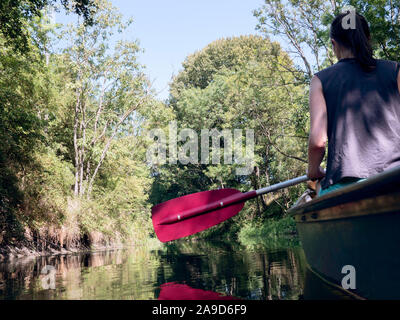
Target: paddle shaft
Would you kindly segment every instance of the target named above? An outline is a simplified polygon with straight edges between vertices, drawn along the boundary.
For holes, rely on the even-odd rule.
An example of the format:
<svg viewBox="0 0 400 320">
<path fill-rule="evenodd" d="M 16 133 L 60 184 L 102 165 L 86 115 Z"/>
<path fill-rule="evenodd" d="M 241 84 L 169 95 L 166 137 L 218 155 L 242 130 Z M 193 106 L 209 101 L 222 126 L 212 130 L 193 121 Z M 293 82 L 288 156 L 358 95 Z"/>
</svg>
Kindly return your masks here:
<svg viewBox="0 0 400 320">
<path fill-rule="evenodd" d="M 256 191 L 257 196 L 275 191 L 292 186 L 305 182 L 309 180 L 310 180 L 306 175 L 299 177 L 289 180 L 270 186 L 260 189 Z"/>
<path fill-rule="evenodd" d="M 189 209 L 178 214 L 169 216 L 160 222 L 160 225 L 164 225 L 176 223 L 182 220 L 188 219 L 193 217 L 231 205 L 235 203 L 242 202 L 249 200 L 261 195 L 299 184 L 308 180 L 307 174 L 300 177 L 289 180 L 267 187 L 255 191 L 251 191 L 244 193 L 238 193 L 233 195 L 205 205 Z"/>
</svg>

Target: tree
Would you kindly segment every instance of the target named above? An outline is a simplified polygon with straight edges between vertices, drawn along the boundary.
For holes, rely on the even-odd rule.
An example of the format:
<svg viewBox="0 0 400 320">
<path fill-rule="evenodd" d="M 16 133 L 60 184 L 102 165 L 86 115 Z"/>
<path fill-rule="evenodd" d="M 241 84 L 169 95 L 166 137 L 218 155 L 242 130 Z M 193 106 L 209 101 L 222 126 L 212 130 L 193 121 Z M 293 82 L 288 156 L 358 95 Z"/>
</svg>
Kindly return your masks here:
<svg viewBox="0 0 400 320">
<path fill-rule="evenodd" d="M 400 39 L 400 4 L 399 0 L 372 1 L 350 0 L 346 1 L 340 0 L 317 0 L 309 1 L 295 0 L 291 1 L 273 0 L 266 0 L 261 8 L 254 10 L 254 14 L 258 19 L 258 29 L 268 36 L 279 36 L 282 42 L 288 45 L 288 52 L 294 60 L 298 62 L 296 70 L 301 70 L 304 75 L 304 82 L 308 84 L 313 74 L 330 65 L 336 61 L 331 48 L 329 35 L 330 25 L 336 15 L 343 11 L 349 5 L 355 7 L 359 13 L 364 15 L 369 22 L 371 30 L 373 47 L 376 57 L 398 61 L 400 60 L 400 51 L 399 47 Z"/>
<path fill-rule="evenodd" d="M 28 42 L 30 41 L 29 30 L 28 26 L 34 17 L 42 18 L 42 10 L 49 6 L 53 6 L 56 2 L 56 0 L 2 0 L 0 3 L 0 33 L 4 36 L 6 43 L 11 45 L 20 52 L 26 52 L 29 48 Z M 85 22 L 90 25 L 92 22 L 92 16 L 96 8 L 95 1 L 93 0 L 60 0 L 61 3 L 67 11 L 72 11 L 79 15 L 84 17 Z"/>
<path fill-rule="evenodd" d="M 12 48 L 5 45 L 4 39 L 0 36 L 0 138 L 2 142 L 0 146 L 0 237 L 5 231 L 4 239 L 17 238 L 22 234 L 20 222 L 17 217 L 17 208 L 21 207 L 23 202 L 23 193 L 21 189 L 20 177 L 25 175 L 26 168 L 33 160 L 33 154 L 43 137 L 42 133 L 42 121 L 39 116 L 40 107 L 45 99 L 42 83 L 43 77 L 41 71 L 43 67 L 38 50 L 33 50 L 25 56 L 15 55 Z"/>
<path fill-rule="evenodd" d="M 258 18 L 259 22 L 257 26 L 258 30 L 262 31 L 265 35 L 278 36 L 284 39 L 284 43 L 288 45 L 287 50 L 295 61 L 301 62 L 296 69 L 301 70 L 304 74 L 304 80 L 306 84 L 312 77 L 314 73 L 330 63 L 334 61 L 331 49 L 329 43 L 329 33 L 327 27 L 327 23 L 331 13 L 338 10 L 338 1 L 332 1 L 320 0 L 306 1 L 298 0 L 286 2 L 281 0 L 266 0 L 262 7 L 254 11 L 254 15 Z"/>
<path fill-rule="evenodd" d="M 300 80 L 302 75 L 294 69 L 293 64 L 289 57 L 281 48 L 279 44 L 259 36 L 242 36 L 214 41 L 203 49 L 187 57 L 183 65 L 183 70 L 173 79 L 169 104 L 175 114 L 179 130 L 186 128 L 193 129 L 199 136 L 202 129 L 232 130 L 241 129 L 244 138 L 245 129 L 253 129 L 255 133 L 255 170 L 249 176 L 238 176 L 235 170 L 239 164 L 225 164 L 223 157 L 226 141 L 222 140 L 219 145 L 222 147 L 220 164 L 167 164 L 156 170 L 152 201 L 156 203 L 189 193 L 224 187 L 233 187 L 246 191 L 290 178 L 305 171 L 306 132 L 306 111 L 304 97 L 305 89 Z M 259 214 L 274 200 L 268 196 L 257 200 L 259 210 L 253 207 L 247 211 L 249 217 Z M 281 194 L 282 205 L 287 208 L 295 196 Z M 273 210 L 269 210 L 271 215 L 275 214 Z"/>
<path fill-rule="evenodd" d="M 54 26 L 47 24 L 45 17 L 33 18 L 29 35 L 29 50 L 22 55 L 0 35 L 0 137 L 4 143 L 0 145 L 0 245 L 15 243 L 29 234 L 36 244 L 44 248 L 49 245 L 56 249 L 77 246 L 83 241 L 87 244 L 103 241 L 141 241 L 148 237 L 152 229 L 147 200 L 149 188 L 152 180 L 145 158 L 147 141 L 144 129 L 168 115 L 163 104 L 153 99 L 149 82 L 136 59 L 139 49 L 136 42 L 121 41 L 111 46 L 111 36 L 119 29 L 121 33 L 130 23 L 122 23 L 122 17 L 107 1 L 96 1 L 97 10 L 93 17 L 92 27 L 82 22 L 58 34 L 68 46 L 57 52 L 51 52 L 54 37 L 47 36 Z"/>
<path fill-rule="evenodd" d="M 73 89 L 75 96 L 73 108 L 73 139 L 75 174 L 75 181 L 74 192 L 75 196 L 90 196 L 96 178 L 107 154 L 116 138 L 124 135 L 124 127 L 129 119 L 135 116 L 134 112 L 150 101 L 150 84 L 142 71 L 136 59 L 139 48 L 136 42 L 119 41 L 112 50 L 108 48 L 110 39 L 117 29 L 119 33 L 127 29 L 131 22 L 123 23 L 121 17 L 107 1 L 97 1 L 97 5 L 101 10 L 93 16 L 93 26 L 82 23 L 69 30 L 66 36 L 70 38 L 72 45 L 64 50 L 65 62 L 68 66 L 70 80 L 73 84 Z"/>
<path fill-rule="evenodd" d="M 374 47 L 375 55 L 380 58 L 397 61 L 400 61 L 400 0 L 387 0 L 383 1 L 375 0 L 370 1 L 350 0 L 348 3 L 356 8 L 361 13 L 365 16 L 370 25 L 372 36 L 372 40 Z"/>
</svg>

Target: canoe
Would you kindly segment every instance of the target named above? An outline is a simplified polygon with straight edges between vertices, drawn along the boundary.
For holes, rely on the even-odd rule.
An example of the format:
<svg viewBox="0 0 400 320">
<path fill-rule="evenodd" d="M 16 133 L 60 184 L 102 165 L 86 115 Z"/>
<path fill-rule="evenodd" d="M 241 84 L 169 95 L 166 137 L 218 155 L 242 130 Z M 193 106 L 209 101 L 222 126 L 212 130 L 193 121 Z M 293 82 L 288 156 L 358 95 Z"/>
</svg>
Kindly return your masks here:
<svg viewBox="0 0 400 320">
<path fill-rule="evenodd" d="M 400 299 L 400 166 L 386 171 L 363 181 L 296 205 L 289 210 L 290 214 L 294 216 L 300 238 L 310 270 L 326 281 L 349 294 L 359 298 L 374 299 Z"/>
</svg>

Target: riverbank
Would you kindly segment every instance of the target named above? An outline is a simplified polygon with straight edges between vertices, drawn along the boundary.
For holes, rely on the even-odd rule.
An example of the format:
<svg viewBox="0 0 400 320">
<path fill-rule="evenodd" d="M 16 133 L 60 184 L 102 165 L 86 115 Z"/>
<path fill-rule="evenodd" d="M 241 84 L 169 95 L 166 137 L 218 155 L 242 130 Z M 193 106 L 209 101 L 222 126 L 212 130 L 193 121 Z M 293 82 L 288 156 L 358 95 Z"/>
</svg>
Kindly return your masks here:
<svg viewBox="0 0 400 320">
<path fill-rule="evenodd" d="M 0 262 L 3 262 L 28 257 L 35 257 L 55 255 L 71 254 L 75 253 L 101 250 L 118 249 L 126 246 L 127 241 L 123 242 L 120 238 L 113 239 L 97 232 L 93 232 L 88 235 L 83 235 L 79 237 L 75 237 L 72 241 L 62 241 L 58 238 L 51 237 L 48 233 L 39 233 L 26 228 L 23 236 L 19 239 L 13 238 L 8 241 L 4 241 L 0 242 Z"/>
<path fill-rule="evenodd" d="M 65 248 L 57 248 L 50 246 L 43 248 L 37 246 L 37 244 L 24 241 L 17 244 L 13 244 L 0 246 L 0 263 L 28 257 L 37 257 L 55 255 L 61 255 L 79 253 L 108 250 L 121 249 L 128 247 L 126 244 L 116 243 L 103 244 L 91 245 L 87 245 L 81 244 L 67 249 Z"/>
<path fill-rule="evenodd" d="M 147 214 L 137 218 L 131 214 L 122 227 L 120 221 L 121 217 L 106 219 L 97 212 L 93 212 L 81 199 L 68 199 L 66 207 L 62 214 L 62 221 L 41 221 L 37 216 L 29 221 L 24 221 L 25 211 L 9 210 L 9 216 L 13 219 L 1 219 L 3 213 L 0 207 L 0 262 L 17 259 L 24 257 L 38 257 L 42 256 L 70 254 L 81 252 L 116 249 L 137 245 L 147 241 L 150 237 L 151 227 L 151 221 Z"/>
<path fill-rule="evenodd" d="M 19 259 L 73 254 L 82 253 L 90 253 L 102 251 L 126 249 L 140 247 L 146 247 L 152 249 L 156 249 L 162 247 L 163 244 L 155 238 L 150 238 L 133 241 L 124 240 L 126 241 L 102 238 L 95 241 L 94 242 L 92 237 L 88 240 L 85 236 L 79 241 L 75 242 L 67 247 L 66 246 L 62 247 L 58 244 L 52 242 L 40 240 L 41 241 L 32 241 L 32 239 L 25 239 L 11 243 L 0 243 L 0 263 L 15 261 Z"/>
</svg>

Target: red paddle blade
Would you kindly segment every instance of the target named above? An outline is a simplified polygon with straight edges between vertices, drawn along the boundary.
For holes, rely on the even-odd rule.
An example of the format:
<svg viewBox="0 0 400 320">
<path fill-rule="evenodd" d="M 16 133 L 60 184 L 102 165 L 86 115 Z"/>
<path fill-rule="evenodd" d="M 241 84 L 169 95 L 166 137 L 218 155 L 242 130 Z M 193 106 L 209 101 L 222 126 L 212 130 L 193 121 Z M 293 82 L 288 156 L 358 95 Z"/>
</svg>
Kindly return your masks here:
<svg viewBox="0 0 400 320">
<path fill-rule="evenodd" d="M 173 223 L 165 224 L 166 220 L 171 217 L 177 217 L 180 213 L 184 213 L 195 208 L 200 208 L 224 199 L 235 194 L 243 194 L 239 191 L 234 189 L 222 189 L 217 190 L 201 192 L 184 196 L 179 198 L 173 199 L 157 205 L 152 208 L 152 219 L 155 232 L 160 241 L 165 242 L 174 240 L 200 232 L 220 223 L 232 217 L 242 210 L 245 202 L 239 202 L 191 217 L 186 219 L 178 220 Z"/>
</svg>

